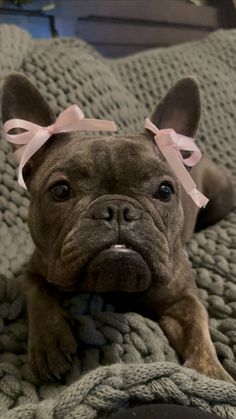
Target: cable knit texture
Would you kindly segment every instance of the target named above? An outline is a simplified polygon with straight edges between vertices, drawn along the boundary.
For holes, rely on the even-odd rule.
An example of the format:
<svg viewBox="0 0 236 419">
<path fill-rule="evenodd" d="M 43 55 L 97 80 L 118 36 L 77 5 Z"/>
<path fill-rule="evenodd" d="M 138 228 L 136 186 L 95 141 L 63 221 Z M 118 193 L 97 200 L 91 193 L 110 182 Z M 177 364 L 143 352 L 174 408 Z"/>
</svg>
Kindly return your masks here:
<svg viewBox="0 0 236 419">
<path fill-rule="evenodd" d="M 229 418 L 236 418 L 236 389 L 234 385 L 210 379 L 181 366 L 175 353 L 157 323 L 134 313 L 121 314 L 115 313 L 113 307 L 104 303 L 102 296 L 85 294 L 64 302 L 75 322 L 80 349 L 79 356 L 74 359 L 72 368 L 62 383 L 41 383 L 29 369 L 27 361 L 27 322 L 22 298 L 19 291 L 19 282 L 24 266 L 33 248 L 27 226 L 28 195 L 16 183 L 16 164 L 12 156 L 9 144 L 1 139 L 0 144 L 0 381 L 0 418 L 43 419 L 55 418 L 76 419 L 104 418 L 121 408 L 152 402 L 171 402 L 195 407 Z M 80 39 L 32 40 L 29 34 L 14 26 L 2 25 L 0 29 L 0 42 L 1 82 L 13 70 L 24 72 L 40 90 L 57 114 L 71 103 L 79 103 L 87 117 L 112 118 L 119 126 L 121 132 L 134 132 L 142 130 L 144 118 L 149 115 L 156 103 L 178 78 L 187 75 L 195 75 L 200 83 L 202 101 L 202 117 L 198 137 L 199 147 L 219 164 L 227 168 L 233 179 L 236 179 L 236 126 L 235 119 L 236 97 L 236 30 L 220 31 L 212 34 L 203 40 L 165 49 L 156 49 L 125 58 L 113 60 L 105 59 Z M 194 236 L 187 247 L 202 299 L 210 314 L 210 331 L 220 359 L 226 370 L 236 379 L 236 210 L 218 224 Z"/>
</svg>

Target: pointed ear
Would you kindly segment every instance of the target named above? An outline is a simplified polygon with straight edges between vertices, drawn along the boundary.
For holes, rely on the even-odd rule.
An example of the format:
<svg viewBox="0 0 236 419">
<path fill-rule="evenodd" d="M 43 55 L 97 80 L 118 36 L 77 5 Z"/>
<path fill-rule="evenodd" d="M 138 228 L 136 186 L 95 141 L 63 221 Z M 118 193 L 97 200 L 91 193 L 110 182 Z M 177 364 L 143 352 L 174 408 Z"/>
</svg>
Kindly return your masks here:
<svg viewBox="0 0 236 419">
<path fill-rule="evenodd" d="M 191 137 L 195 136 L 197 130 L 200 117 L 201 104 L 200 103 L 200 97 L 198 85 L 195 79 L 191 77 L 186 77 L 179 80 L 169 91 L 157 106 L 150 119 L 159 129 L 170 128 L 174 129 L 178 133 Z"/>
<path fill-rule="evenodd" d="M 3 86 L 2 97 L 2 119 L 3 123 L 11 119 L 24 119 L 26 120 L 42 126 L 46 126 L 50 125 L 56 120 L 53 112 L 36 87 L 34 87 L 27 77 L 19 73 L 12 73 L 7 78 Z M 36 161 L 40 154 L 38 151 L 37 156 L 33 156 L 27 163 L 24 168 L 23 175 L 24 179 L 27 184 Z M 14 151 L 19 146 L 12 145 Z M 15 134 L 19 129 L 15 130 Z"/>
<path fill-rule="evenodd" d="M 47 126 L 53 123 L 55 119 L 53 112 L 45 100 L 36 88 L 32 84 L 27 77 L 19 73 L 12 73 L 7 77 L 3 86 L 2 99 L 2 117 L 3 123 L 10 119 L 16 118 L 20 119 L 24 119 L 43 126 Z"/>
</svg>

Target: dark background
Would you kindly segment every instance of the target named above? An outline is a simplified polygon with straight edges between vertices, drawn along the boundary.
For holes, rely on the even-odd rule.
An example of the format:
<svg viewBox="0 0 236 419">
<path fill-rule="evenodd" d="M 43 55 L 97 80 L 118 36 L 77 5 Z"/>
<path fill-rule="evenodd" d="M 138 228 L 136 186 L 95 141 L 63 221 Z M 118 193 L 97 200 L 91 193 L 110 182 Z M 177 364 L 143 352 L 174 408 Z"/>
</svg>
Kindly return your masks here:
<svg viewBox="0 0 236 419">
<path fill-rule="evenodd" d="M 27 4 L 21 4 L 31 0 L 0 0 L 0 23 L 14 23 L 26 29 L 36 38 L 45 38 L 53 36 L 78 36 L 95 46 L 103 54 L 111 57 L 122 56 L 142 50 L 155 47 L 168 46 L 204 37 L 211 31 L 221 28 L 229 28 L 236 27 L 236 0 L 215 0 L 208 1 L 194 0 L 190 1 L 186 0 L 32 0 Z"/>
</svg>

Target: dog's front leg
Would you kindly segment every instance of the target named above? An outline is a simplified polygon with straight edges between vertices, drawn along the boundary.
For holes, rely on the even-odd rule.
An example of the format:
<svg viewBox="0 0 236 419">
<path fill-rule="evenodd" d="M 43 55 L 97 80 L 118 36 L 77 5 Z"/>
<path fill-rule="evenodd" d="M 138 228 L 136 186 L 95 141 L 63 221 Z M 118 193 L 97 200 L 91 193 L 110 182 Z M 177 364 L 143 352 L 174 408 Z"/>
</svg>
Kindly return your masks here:
<svg viewBox="0 0 236 419">
<path fill-rule="evenodd" d="M 227 372 L 223 368 L 217 357 L 216 351 L 209 333 L 208 322 L 208 315 L 203 305 L 193 290 L 192 293 L 184 296 L 179 300 L 168 307 L 163 313 L 160 318 L 160 323 L 168 338 L 172 346 L 174 347 L 184 360 L 184 366 L 194 369 L 210 377 L 222 380 L 234 382 L 233 380 Z"/>
<path fill-rule="evenodd" d="M 26 274 L 23 280 L 22 285 L 23 293 L 25 294 L 27 306 L 29 327 L 28 338 L 28 350 L 29 362 L 33 370 L 39 375 L 41 379 L 48 380 L 48 378 L 55 378 L 59 379 L 62 375 L 70 369 L 71 355 L 75 353 L 77 348 L 76 342 L 69 325 L 66 320 L 66 314 L 59 304 L 58 297 L 51 287 L 46 282 L 43 278 L 35 274 Z"/>
</svg>

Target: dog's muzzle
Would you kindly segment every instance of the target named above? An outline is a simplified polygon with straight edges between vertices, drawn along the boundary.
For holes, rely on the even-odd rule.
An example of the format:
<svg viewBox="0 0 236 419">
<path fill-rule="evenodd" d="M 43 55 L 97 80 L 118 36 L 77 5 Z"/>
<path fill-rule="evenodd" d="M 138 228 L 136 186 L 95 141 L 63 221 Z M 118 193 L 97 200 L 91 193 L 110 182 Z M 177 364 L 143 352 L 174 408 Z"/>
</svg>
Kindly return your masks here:
<svg viewBox="0 0 236 419">
<path fill-rule="evenodd" d="M 101 226 L 101 237 L 93 238 L 96 240 L 106 241 L 106 231 L 114 230 L 114 242 L 104 249 L 100 250 L 95 257 L 91 259 L 86 268 L 84 277 L 80 287 L 83 291 L 108 292 L 114 291 L 137 292 L 141 292 L 145 290 L 149 287 L 151 280 L 151 274 L 148 265 L 138 250 L 136 250 L 134 241 L 129 242 L 130 232 L 134 233 L 137 227 L 142 221 L 142 208 L 137 206 L 136 202 L 130 198 L 129 201 L 122 199 L 104 199 L 100 198 L 96 204 L 91 206 L 89 213 L 89 217 Z"/>
</svg>

